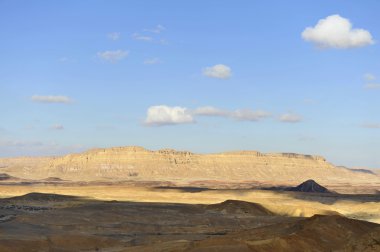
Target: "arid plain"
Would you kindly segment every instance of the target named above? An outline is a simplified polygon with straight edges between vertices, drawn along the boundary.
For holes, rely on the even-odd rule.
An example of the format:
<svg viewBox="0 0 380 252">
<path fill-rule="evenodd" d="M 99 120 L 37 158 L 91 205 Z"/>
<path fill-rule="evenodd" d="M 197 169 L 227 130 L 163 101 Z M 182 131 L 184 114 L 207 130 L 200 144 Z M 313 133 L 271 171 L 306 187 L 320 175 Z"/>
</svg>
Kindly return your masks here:
<svg viewBox="0 0 380 252">
<path fill-rule="evenodd" d="M 355 170 L 330 164 L 323 157 L 295 154 L 265 154 L 253 151 L 243 151 L 213 154 L 196 154 L 184 151 L 167 150 L 151 151 L 138 147 L 120 147 L 107 149 L 95 149 L 83 153 L 53 158 L 32 158 L 28 157 L 0 159 L 1 174 L 0 189 L 0 251 L 254 251 L 378 251 L 380 247 L 380 175 L 374 170 Z"/>
</svg>

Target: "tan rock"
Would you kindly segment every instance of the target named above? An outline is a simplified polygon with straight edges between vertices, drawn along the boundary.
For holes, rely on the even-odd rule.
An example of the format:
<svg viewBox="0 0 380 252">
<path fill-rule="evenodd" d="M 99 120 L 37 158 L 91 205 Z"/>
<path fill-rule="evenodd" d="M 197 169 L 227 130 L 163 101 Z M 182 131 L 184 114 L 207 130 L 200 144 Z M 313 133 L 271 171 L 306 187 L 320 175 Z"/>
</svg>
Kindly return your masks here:
<svg viewBox="0 0 380 252">
<path fill-rule="evenodd" d="M 114 181 L 123 180 L 158 180 L 181 181 L 210 180 L 235 181 L 251 181 L 298 184 L 308 179 L 313 179 L 325 184 L 357 181 L 363 183 L 379 183 L 380 179 L 378 175 L 353 172 L 345 168 L 337 167 L 326 161 L 323 157 L 290 153 L 272 153 L 266 154 L 255 151 L 241 151 L 210 154 L 197 154 L 186 151 L 179 151 L 167 149 L 152 151 L 139 147 L 117 147 L 104 149 L 100 148 L 91 150 L 78 154 L 72 154 L 60 157 L 42 158 L 12 158 L 0 159 L 0 166 L 2 170 L 10 175 L 23 178 L 41 179 L 49 177 L 57 177 L 70 180 L 81 181 L 110 180 Z"/>
</svg>

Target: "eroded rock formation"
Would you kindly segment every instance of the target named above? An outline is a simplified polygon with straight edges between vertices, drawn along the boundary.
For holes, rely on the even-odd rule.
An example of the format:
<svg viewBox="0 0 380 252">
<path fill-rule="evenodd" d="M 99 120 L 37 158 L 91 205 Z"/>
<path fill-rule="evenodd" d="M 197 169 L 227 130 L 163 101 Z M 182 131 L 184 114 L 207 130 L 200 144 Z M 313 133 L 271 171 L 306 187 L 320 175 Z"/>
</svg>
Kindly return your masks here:
<svg viewBox="0 0 380 252">
<path fill-rule="evenodd" d="M 114 181 L 123 180 L 156 180 L 179 181 L 210 180 L 239 181 L 255 181 L 288 182 L 300 183 L 308 179 L 313 179 L 323 182 L 348 182 L 357 181 L 368 182 L 372 181 L 379 182 L 379 175 L 353 172 L 347 169 L 337 167 L 327 162 L 323 157 L 288 153 L 266 154 L 255 151 L 243 151 L 209 154 L 197 154 L 186 151 L 179 151 L 168 149 L 153 151 L 147 150 L 141 147 L 115 147 L 117 148 L 94 149 L 78 154 L 72 154 L 60 157 L 44 158 L 28 158 L 0 159 L 1 170 L 12 176 L 25 178 L 42 179 L 49 177 L 80 181 L 110 180 Z"/>
</svg>

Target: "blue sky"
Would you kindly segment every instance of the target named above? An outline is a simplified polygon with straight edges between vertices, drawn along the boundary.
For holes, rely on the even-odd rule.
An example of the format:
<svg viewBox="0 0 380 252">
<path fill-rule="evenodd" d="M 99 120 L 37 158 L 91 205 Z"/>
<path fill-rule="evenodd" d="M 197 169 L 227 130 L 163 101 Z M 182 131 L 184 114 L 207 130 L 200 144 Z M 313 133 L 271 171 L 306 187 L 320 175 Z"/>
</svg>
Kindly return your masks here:
<svg viewBox="0 0 380 252">
<path fill-rule="evenodd" d="M 380 21 L 378 17 L 380 2 L 375 0 L 357 1 L 326 0 L 322 1 L 71 1 L 0 1 L 0 113 L 0 156 L 37 155 L 58 155 L 98 147 L 137 145 L 150 149 L 172 148 L 204 153 L 245 149 L 267 152 L 292 152 L 321 155 L 336 165 L 380 167 L 380 68 L 379 55 Z"/>
</svg>

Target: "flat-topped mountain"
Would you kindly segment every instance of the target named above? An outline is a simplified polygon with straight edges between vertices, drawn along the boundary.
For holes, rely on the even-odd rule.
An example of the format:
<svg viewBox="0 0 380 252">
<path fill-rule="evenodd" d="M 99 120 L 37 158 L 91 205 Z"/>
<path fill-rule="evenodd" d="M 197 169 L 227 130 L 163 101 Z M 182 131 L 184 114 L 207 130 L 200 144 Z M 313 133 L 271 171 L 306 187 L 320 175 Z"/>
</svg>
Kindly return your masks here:
<svg viewBox="0 0 380 252">
<path fill-rule="evenodd" d="M 380 183 L 380 177 L 374 174 L 360 173 L 335 166 L 326 161 L 323 157 L 290 153 L 270 153 L 266 154 L 255 151 L 242 151 L 208 154 L 198 154 L 186 151 L 178 151 L 170 149 L 166 149 L 155 151 L 147 150 L 141 147 L 131 147 L 121 147 L 92 149 L 82 153 L 50 158 L 14 158 L 0 159 L 1 172 L 17 177 L 32 179 L 43 179 L 51 177 L 76 181 L 90 181 L 109 180 L 113 181 L 132 180 L 155 180 L 178 181 L 213 180 L 236 181 L 267 181 L 279 183 L 283 182 L 300 183 L 311 178 L 322 182 L 349 182 L 356 181 Z"/>
</svg>

